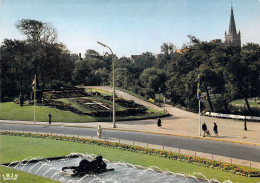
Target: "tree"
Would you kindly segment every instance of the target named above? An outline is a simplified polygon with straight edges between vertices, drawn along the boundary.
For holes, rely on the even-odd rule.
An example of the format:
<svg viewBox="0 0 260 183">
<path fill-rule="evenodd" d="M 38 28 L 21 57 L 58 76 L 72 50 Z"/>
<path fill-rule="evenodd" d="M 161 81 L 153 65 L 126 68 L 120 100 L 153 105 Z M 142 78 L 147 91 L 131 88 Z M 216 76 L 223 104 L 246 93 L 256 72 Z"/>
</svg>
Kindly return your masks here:
<svg viewBox="0 0 260 183">
<path fill-rule="evenodd" d="M 250 97 L 256 97 L 259 95 L 260 87 L 259 85 L 260 81 L 260 46 L 257 44 L 252 43 L 248 43 L 248 44 L 243 46 L 241 52 L 241 69 L 242 69 L 240 73 L 238 73 L 238 78 L 239 76 L 240 81 L 238 84 L 241 94 L 244 99 L 248 109 L 251 114 L 251 109 L 247 99 Z"/>
<path fill-rule="evenodd" d="M 152 91 L 154 94 L 159 92 L 159 88 L 164 89 L 164 84 L 166 80 L 166 76 L 165 72 L 154 67 L 150 68 L 148 68 L 143 71 L 140 75 L 140 81 L 143 87 L 144 87 Z"/>
<path fill-rule="evenodd" d="M 135 60 L 135 67 L 138 67 L 142 69 L 143 70 L 147 68 L 152 67 L 155 61 L 155 57 L 152 53 L 148 52 L 144 53 L 140 56 L 140 57 Z"/>
<path fill-rule="evenodd" d="M 40 42 L 49 43 L 53 43 L 55 42 L 57 38 L 57 34 L 55 29 L 53 28 L 51 24 L 41 22 L 36 20 L 27 19 L 23 19 L 19 21 L 18 22 L 16 25 L 17 29 L 23 34 L 27 36 L 27 40 L 33 42 Z"/>
<path fill-rule="evenodd" d="M 75 63 L 75 67 L 73 73 L 73 83 L 76 84 L 86 84 L 89 76 L 90 76 L 91 70 L 87 60 L 77 60 Z"/>
<path fill-rule="evenodd" d="M 90 57 L 94 57 L 92 58 L 98 57 L 101 55 L 96 51 L 91 49 L 87 49 L 89 50 L 86 50 L 85 57 L 89 58 Z"/>
<path fill-rule="evenodd" d="M 2 63 L 3 77 L 2 81 L 3 91 L 3 95 L 7 96 L 5 95 L 13 96 L 18 94 L 15 92 L 19 92 L 20 96 L 26 95 L 25 94 L 29 84 L 28 81 L 31 75 L 30 71 L 31 67 L 31 65 L 29 57 L 29 48 L 25 41 L 13 40 L 5 39 L 1 48 L 2 56 Z"/>
<path fill-rule="evenodd" d="M 163 43 L 163 45 L 161 45 L 161 52 L 165 54 L 165 55 L 169 55 L 174 53 L 174 50 L 177 48 L 171 43 Z"/>
<path fill-rule="evenodd" d="M 19 31 L 27 37 L 26 43 L 31 46 L 31 50 L 30 57 L 34 71 L 31 78 L 33 78 L 33 75 L 37 75 L 37 86 L 40 90 L 38 97 L 38 101 L 41 102 L 43 92 L 45 88 L 46 82 L 50 79 L 50 75 L 53 71 L 54 66 L 58 57 L 57 51 L 60 47 L 55 43 L 57 36 L 55 29 L 49 24 L 34 20 L 26 19 L 21 19 L 16 25 Z"/>
</svg>

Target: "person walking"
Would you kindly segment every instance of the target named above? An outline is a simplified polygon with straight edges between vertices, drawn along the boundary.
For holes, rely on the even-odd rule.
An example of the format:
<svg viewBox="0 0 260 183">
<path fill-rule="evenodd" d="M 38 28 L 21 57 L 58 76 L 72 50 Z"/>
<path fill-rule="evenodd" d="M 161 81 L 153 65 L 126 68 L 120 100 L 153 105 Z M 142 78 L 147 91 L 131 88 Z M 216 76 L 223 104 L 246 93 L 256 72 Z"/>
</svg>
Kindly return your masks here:
<svg viewBox="0 0 260 183">
<path fill-rule="evenodd" d="M 49 120 L 49 124 L 51 124 L 51 120 L 52 116 L 50 112 L 48 115 Z"/>
<path fill-rule="evenodd" d="M 158 117 L 157 124 L 158 127 L 162 126 L 160 117 Z"/>
<path fill-rule="evenodd" d="M 214 121 L 214 125 L 213 130 L 215 134 L 215 136 L 218 136 L 218 128 L 215 122 Z"/>
<path fill-rule="evenodd" d="M 207 126 L 205 122 L 204 122 L 202 126 L 203 133 L 203 137 L 205 137 L 207 132 Z"/>
<path fill-rule="evenodd" d="M 97 135 L 100 139 L 101 137 L 102 129 L 100 125 L 99 124 L 97 131 Z"/>
</svg>

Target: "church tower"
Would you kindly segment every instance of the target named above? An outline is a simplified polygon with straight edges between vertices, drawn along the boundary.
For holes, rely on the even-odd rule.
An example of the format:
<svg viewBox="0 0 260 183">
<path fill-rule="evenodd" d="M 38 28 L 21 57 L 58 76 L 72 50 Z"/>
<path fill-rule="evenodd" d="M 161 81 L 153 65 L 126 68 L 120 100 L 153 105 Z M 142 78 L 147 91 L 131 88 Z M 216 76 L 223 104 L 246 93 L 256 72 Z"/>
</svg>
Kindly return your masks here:
<svg viewBox="0 0 260 183">
<path fill-rule="evenodd" d="M 241 35 L 239 30 L 239 33 L 237 34 L 235 22 L 233 11 L 233 7 L 231 7 L 231 11 L 230 20 L 228 34 L 227 34 L 225 30 L 225 43 L 227 44 L 231 44 L 235 46 L 240 46 L 241 48 Z"/>
</svg>

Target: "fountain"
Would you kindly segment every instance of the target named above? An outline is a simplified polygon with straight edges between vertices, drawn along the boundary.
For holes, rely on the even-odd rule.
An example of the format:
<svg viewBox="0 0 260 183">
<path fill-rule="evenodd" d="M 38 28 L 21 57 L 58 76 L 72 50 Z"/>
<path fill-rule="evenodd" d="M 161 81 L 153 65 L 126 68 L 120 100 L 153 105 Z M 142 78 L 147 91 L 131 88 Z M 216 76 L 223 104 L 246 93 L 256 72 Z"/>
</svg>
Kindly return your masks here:
<svg viewBox="0 0 260 183">
<path fill-rule="evenodd" d="M 90 182 L 95 183 L 102 182 L 111 183 L 116 182 L 120 183 L 135 182 L 168 182 L 191 183 L 214 182 L 219 182 L 215 180 L 206 180 L 208 179 L 200 180 L 194 176 L 190 175 L 184 175 L 167 171 L 164 171 L 157 167 L 146 168 L 139 165 L 134 165 L 127 163 L 117 162 L 113 162 L 105 160 L 108 169 L 114 169 L 114 171 L 106 172 L 99 174 L 86 174 L 80 177 L 75 177 L 69 176 L 63 173 L 62 168 L 65 166 L 77 166 L 82 159 L 87 159 L 90 161 L 94 159 L 94 156 L 87 155 L 81 154 L 72 154 L 66 157 L 47 158 L 39 160 L 39 159 L 36 160 L 32 159 L 28 161 L 15 162 L 3 164 L 3 165 L 22 171 L 37 175 L 51 179 L 63 182 L 80 183 Z"/>
</svg>

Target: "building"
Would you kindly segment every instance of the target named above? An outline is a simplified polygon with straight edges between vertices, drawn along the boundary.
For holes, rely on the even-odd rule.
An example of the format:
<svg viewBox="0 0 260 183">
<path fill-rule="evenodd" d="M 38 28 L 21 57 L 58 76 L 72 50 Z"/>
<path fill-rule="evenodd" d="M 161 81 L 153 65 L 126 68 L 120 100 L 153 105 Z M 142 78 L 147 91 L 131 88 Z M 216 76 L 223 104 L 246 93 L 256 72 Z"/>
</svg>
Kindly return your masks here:
<svg viewBox="0 0 260 183">
<path fill-rule="evenodd" d="M 241 47 L 241 35 L 240 30 L 237 34 L 235 20 L 233 11 L 233 7 L 231 7 L 231 12 L 229 26 L 228 34 L 225 30 L 225 40 L 223 43 L 221 39 L 215 39 L 209 42 L 219 45 L 232 45 Z"/>
<path fill-rule="evenodd" d="M 231 11 L 230 20 L 228 34 L 227 34 L 225 30 L 225 44 L 230 44 L 236 46 L 240 46 L 241 48 L 241 35 L 240 30 L 237 34 L 235 20 L 234 18 L 233 7 L 231 7 Z"/>
<path fill-rule="evenodd" d="M 135 60 L 141 57 L 141 55 L 131 55 L 130 60 L 133 62 L 131 63 L 135 63 Z"/>
<path fill-rule="evenodd" d="M 177 49 L 176 48 L 175 53 L 183 53 L 187 52 L 189 48 L 187 47 L 181 49 Z"/>
</svg>

